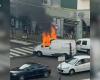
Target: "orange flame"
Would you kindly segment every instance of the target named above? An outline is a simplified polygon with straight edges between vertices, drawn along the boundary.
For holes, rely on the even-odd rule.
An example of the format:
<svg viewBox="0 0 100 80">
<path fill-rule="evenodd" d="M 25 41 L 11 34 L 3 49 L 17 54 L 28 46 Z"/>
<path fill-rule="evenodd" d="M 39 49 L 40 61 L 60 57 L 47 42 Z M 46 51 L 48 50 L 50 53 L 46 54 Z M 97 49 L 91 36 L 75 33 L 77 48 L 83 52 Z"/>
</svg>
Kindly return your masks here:
<svg viewBox="0 0 100 80">
<path fill-rule="evenodd" d="M 57 34 L 55 25 L 52 25 L 51 28 L 51 40 L 53 40 L 57 39 Z"/>
<path fill-rule="evenodd" d="M 50 38 L 50 34 L 45 32 L 43 32 L 42 37 L 42 46 L 45 47 L 49 47 L 51 43 Z"/>
<path fill-rule="evenodd" d="M 51 45 L 51 41 L 57 39 L 56 28 L 53 24 L 51 27 L 51 29 L 50 33 L 46 32 L 43 32 L 42 35 L 42 46 L 45 47 L 49 47 Z"/>
</svg>

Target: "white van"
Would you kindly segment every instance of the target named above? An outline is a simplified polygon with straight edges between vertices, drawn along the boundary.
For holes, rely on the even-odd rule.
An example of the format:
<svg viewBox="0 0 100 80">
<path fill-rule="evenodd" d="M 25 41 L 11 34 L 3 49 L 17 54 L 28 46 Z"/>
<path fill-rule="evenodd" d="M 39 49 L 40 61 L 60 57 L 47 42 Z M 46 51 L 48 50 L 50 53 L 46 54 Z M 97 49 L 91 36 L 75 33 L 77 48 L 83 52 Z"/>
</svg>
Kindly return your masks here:
<svg viewBox="0 0 100 80">
<path fill-rule="evenodd" d="M 71 51 L 73 56 L 76 52 L 76 45 L 75 40 L 68 40 L 56 39 L 58 40 L 54 40 L 52 41 L 50 46 L 48 47 L 42 47 L 42 45 L 38 45 L 37 48 L 36 46 L 34 50 L 38 56 L 46 55 L 49 56 L 58 56 L 62 54 L 66 54 L 65 53 L 69 55 L 70 53 L 70 42 L 71 44 Z"/>
<path fill-rule="evenodd" d="M 77 51 L 83 51 L 89 53 L 90 53 L 90 39 L 88 38 L 84 38 L 82 39 L 78 39 L 76 42 L 76 47 Z"/>
</svg>

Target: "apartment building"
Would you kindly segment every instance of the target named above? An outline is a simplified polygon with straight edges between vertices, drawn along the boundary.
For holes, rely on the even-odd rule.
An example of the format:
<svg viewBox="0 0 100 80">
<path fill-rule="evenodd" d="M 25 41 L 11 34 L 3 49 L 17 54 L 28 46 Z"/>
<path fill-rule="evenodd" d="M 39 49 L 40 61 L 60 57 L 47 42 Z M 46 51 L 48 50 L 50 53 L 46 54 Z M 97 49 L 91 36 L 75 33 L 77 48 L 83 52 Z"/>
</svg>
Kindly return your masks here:
<svg viewBox="0 0 100 80">
<path fill-rule="evenodd" d="M 23 36 L 23 34 L 26 29 L 30 31 L 27 32 L 30 32 L 29 35 L 33 36 L 33 34 L 35 31 L 35 29 L 37 33 L 39 30 L 39 35 L 41 31 L 46 29 L 47 30 L 50 25 L 44 24 L 51 21 L 52 18 L 53 22 L 51 23 L 55 23 L 57 27 L 57 33 L 59 37 L 64 38 L 70 38 L 70 36 L 75 39 L 85 37 L 89 37 L 90 21 L 90 0 L 10 0 L 11 2 L 11 13 L 12 17 L 11 22 L 11 32 L 14 37 L 13 33 L 17 34 L 17 32 L 19 37 L 19 33 L 21 33 L 20 36 Z M 50 20 L 47 19 L 49 18 Z M 37 24 L 40 23 L 39 25 Z"/>
<path fill-rule="evenodd" d="M 57 25 L 58 33 L 59 36 L 63 37 L 67 35 L 68 38 L 68 34 L 71 35 L 69 34 L 74 34 L 73 37 L 77 39 L 77 38 L 88 37 L 89 37 L 90 21 L 90 0 L 43 0 L 43 4 L 44 4 L 46 9 L 46 13 L 51 16 L 52 16 L 52 17 L 54 21 Z"/>
</svg>

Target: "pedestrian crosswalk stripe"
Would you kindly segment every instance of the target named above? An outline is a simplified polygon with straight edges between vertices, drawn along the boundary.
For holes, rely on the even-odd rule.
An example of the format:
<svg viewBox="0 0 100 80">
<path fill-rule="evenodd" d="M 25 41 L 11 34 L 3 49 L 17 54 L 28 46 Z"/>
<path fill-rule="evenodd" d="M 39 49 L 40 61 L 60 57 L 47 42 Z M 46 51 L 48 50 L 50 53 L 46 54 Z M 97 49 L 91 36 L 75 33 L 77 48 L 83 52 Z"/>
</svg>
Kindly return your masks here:
<svg viewBox="0 0 100 80">
<path fill-rule="evenodd" d="M 11 52 L 22 55 L 28 55 L 24 53 L 14 49 L 10 49 Z"/>
<path fill-rule="evenodd" d="M 20 48 L 15 48 L 15 50 L 16 50 L 28 53 L 32 54 L 32 52 L 30 51 L 24 50 Z"/>
<path fill-rule="evenodd" d="M 21 56 L 15 53 L 10 52 L 10 55 L 15 56 Z"/>
<path fill-rule="evenodd" d="M 33 49 L 33 47 L 28 47 L 31 49 Z"/>
<path fill-rule="evenodd" d="M 22 49 L 30 51 L 32 51 L 34 50 L 29 48 L 23 47 L 22 48 Z"/>
<path fill-rule="evenodd" d="M 18 57 L 23 56 L 32 55 L 33 53 L 33 47 L 19 47 L 21 48 L 16 48 L 10 49 L 10 58 Z"/>
</svg>

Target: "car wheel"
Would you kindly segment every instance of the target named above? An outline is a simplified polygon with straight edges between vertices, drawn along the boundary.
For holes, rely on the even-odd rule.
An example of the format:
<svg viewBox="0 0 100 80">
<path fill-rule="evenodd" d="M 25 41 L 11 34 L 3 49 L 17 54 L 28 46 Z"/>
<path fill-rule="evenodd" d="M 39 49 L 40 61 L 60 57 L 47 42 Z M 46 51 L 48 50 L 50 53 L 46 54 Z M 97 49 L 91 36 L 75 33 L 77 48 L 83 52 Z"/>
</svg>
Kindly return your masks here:
<svg viewBox="0 0 100 80">
<path fill-rule="evenodd" d="M 37 56 L 41 57 L 43 55 L 41 51 L 38 51 L 37 54 Z"/>
<path fill-rule="evenodd" d="M 50 73 L 49 72 L 45 72 L 44 75 L 45 79 L 46 78 L 50 76 Z"/>
<path fill-rule="evenodd" d="M 73 69 L 72 68 L 69 72 L 70 76 L 71 75 L 75 74 L 75 70 Z"/>
<path fill-rule="evenodd" d="M 24 76 L 20 76 L 19 80 L 25 80 Z"/>
</svg>

